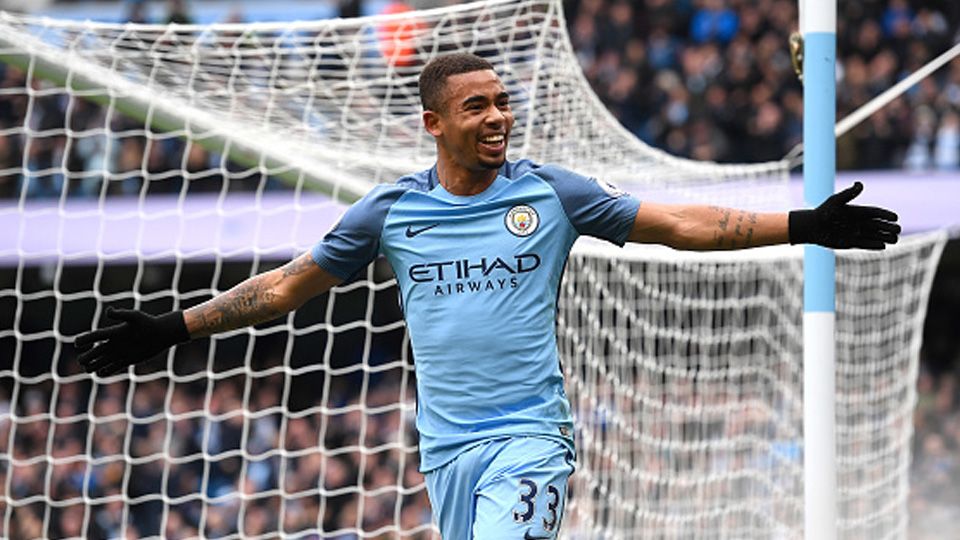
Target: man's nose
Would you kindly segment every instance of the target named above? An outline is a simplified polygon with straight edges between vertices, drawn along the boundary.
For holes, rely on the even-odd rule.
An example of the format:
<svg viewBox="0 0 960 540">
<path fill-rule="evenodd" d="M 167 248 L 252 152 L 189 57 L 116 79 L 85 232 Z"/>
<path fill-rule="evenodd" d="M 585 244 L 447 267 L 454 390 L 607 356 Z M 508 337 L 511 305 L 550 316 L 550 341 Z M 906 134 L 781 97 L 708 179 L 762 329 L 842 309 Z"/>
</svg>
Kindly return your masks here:
<svg viewBox="0 0 960 540">
<path fill-rule="evenodd" d="M 494 105 L 489 108 L 487 116 L 486 114 L 485 122 L 490 125 L 494 125 L 498 126 L 505 122 L 506 118 L 504 112 Z"/>
</svg>

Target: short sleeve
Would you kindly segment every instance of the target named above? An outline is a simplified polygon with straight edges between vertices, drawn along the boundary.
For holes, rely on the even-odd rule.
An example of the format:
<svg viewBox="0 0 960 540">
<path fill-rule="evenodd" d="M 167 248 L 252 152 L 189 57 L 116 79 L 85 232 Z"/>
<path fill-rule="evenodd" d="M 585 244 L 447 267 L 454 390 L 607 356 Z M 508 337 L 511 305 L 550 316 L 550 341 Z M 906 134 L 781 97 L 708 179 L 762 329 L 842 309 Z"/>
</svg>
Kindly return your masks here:
<svg viewBox="0 0 960 540">
<path fill-rule="evenodd" d="M 555 165 L 548 164 L 537 168 L 534 173 L 548 183 L 554 190 L 560 200 L 565 212 L 578 233 L 603 239 L 621 246 L 627 241 L 641 202 L 631 195 L 595 178 L 584 176 Z"/>
<path fill-rule="evenodd" d="M 391 206 L 405 191 L 402 187 L 385 185 L 376 187 L 349 208 L 338 222 L 311 250 L 312 257 L 316 264 L 341 279 L 348 280 L 377 257 L 379 251 L 381 234 L 386 216 Z"/>
</svg>

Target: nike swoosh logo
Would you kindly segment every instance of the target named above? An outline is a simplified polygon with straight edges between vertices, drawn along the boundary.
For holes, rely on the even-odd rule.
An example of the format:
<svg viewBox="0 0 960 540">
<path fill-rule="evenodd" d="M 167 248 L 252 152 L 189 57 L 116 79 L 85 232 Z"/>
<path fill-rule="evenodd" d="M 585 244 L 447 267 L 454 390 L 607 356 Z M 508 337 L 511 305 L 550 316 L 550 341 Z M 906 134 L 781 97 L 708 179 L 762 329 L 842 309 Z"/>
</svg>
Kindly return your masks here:
<svg viewBox="0 0 960 540">
<path fill-rule="evenodd" d="M 553 536 L 532 536 L 530 532 L 526 531 L 524 535 L 524 540 L 552 540 Z"/>
<path fill-rule="evenodd" d="M 435 223 L 421 228 L 415 229 L 408 225 L 406 229 L 406 234 L 405 232 L 407 238 L 412 238 L 420 234 L 438 226 L 440 223 Z"/>
</svg>

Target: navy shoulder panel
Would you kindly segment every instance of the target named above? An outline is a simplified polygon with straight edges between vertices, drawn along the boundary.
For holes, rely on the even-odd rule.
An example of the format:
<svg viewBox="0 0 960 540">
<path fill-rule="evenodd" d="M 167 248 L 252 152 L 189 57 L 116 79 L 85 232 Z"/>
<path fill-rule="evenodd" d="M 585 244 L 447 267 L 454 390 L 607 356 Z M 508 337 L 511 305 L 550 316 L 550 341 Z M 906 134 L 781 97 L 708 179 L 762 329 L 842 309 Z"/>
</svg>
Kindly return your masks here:
<svg viewBox="0 0 960 540">
<path fill-rule="evenodd" d="M 436 171 L 436 166 L 429 169 L 405 175 L 396 180 L 395 185 L 410 190 L 428 192 L 438 185 L 438 181 Z"/>
<path fill-rule="evenodd" d="M 514 180 L 529 172 L 540 168 L 540 165 L 528 159 L 521 159 L 514 162 L 506 161 L 500 168 L 499 174 L 509 179 Z"/>
<path fill-rule="evenodd" d="M 380 237 L 387 214 L 394 203 L 409 190 L 409 186 L 384 184 L 376 186 L 365 196 L 348 208 L 337 224 L 311 250 L 314 261 L 330 273 L 346 281 L 377 257 L 379 249 Z"/>
<path fill-rule="evenodd" d="M 619 245 L 625 243 L 640 205 L 637 199 L 609 184 L 592 177 L 587 177 L 554 164 L 546 164 L 537 168 L 534 173 L 552 187 L 571 222 L 579 233 L 604 239 Z"/>
</svg>

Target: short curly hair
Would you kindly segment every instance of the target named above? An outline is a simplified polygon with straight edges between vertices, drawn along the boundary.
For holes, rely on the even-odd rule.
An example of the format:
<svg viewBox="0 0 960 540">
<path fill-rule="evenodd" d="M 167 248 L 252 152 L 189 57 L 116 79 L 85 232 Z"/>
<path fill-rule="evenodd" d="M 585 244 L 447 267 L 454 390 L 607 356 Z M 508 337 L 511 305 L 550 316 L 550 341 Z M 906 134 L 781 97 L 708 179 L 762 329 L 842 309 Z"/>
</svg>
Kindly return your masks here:
<svg viewBox="0 0 960 540">
<path fill-rule="evenodd" d="M 436 57 L 425 66 L 419 77 L 419 89 L 421 104 L 425 110 L 442 111 L 443 105 L 443 91 L 448 77 L 459 74 L 485 70 L 494 70 L 493 66 L 486 60 L 472 53 L 453 53 Z"/>
</svg>

